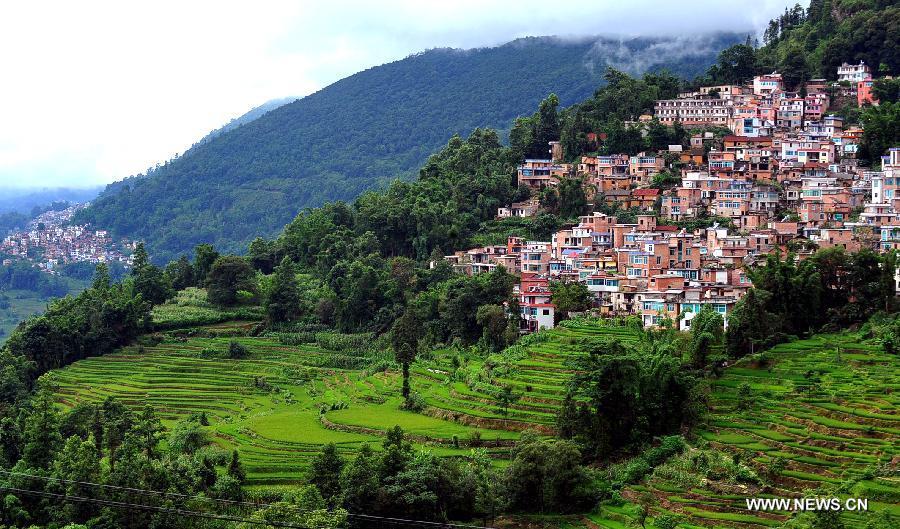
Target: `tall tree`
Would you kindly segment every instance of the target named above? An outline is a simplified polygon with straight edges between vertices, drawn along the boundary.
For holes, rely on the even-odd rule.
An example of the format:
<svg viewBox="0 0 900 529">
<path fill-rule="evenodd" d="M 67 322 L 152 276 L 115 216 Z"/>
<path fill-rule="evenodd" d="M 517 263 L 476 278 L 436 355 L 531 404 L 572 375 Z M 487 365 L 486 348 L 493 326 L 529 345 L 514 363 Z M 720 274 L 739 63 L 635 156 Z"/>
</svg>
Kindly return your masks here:
<svg viewBox="0 0 900 529">
<path fill-rule="evenodd" d="M 273 281 L 265 303 L 265 307 L 270 322 L 278 324 L 292 322 L 299 318 L 301 298 L 296 279 L 295 268 L 289 258 L 285 257 L 275 269 Z"/>
<path fill-rule="evenodd" d="M 62 440 L 59 433 L 59 419 L 50 390 L 41 388 L 32 400 L 32 406 L 26 418 L 22 438 L 23 447 L 22 452 L 22 460 L 30 469 L 49 469 L 59 448 Z"/>
<path fill-rule="evenodd" d="M 394 349 L 396 361 L 402 365 L 402 395 L 407 405 L 410 399 L 409 366 L 415 359 L 417 354 L 421 332 L 421 323 L 413 310 L 407 309 L 401 317 L 397 319 L 391 330 L 391 342 Z"/>
<path fill-rule="evenodd" d="M 222 306 L 232 306 L 238 302 L 238 292 L 247 291 L 252 293 L 256 291 L 255 273 L 251 267 L 244 258 L 236 256 L 224 256 L 217 259 L 213 264 L 207 277 L 208 300 L 212 303 Z"/>
<path fill-rule="evenodd" d="M 344 465 L 344 460 L 339 456 L 335 443 L 328 443 L 322 449 L 313 459 L 310 466 L 309 475 L 309 483 L 315 486 L 324 498 L 333 508 L 339 500 L 341 492 L 341 475 Z"/>
</svg>

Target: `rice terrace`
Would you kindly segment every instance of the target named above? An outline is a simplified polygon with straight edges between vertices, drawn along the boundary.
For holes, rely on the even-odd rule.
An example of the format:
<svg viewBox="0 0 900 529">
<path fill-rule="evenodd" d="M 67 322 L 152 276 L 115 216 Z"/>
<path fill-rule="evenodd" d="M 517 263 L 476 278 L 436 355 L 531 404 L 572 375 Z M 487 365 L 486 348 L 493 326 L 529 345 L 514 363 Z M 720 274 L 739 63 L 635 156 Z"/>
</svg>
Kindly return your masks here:
<svg viewBox="0 0 900 529">
<path fill-rule="evenodd" d="M 205 303 L 203 290 L 189 289 L 153 312 L 158 331 L 110 355 L 82 360 L 50 374 L 60 404 L 67 408 L 113 396 L 136 410 L 148 402 L 158 409 L 168 427 L 190 416 L 204 415 L 219 447 L 239 450 L 248 474 L 247 486 L 262 492 L 301 482 L 311 458 L 330 442 L 347 456 L 366 443 L 378 451 L 385 431 L 400 425 L 417 447 L 445 457 L 464 456 L 473 448 L 484 448 L 498 466 L 505 465 L 513 442 L 527 429 L 540 435 L 554 435 L 565 389 L 584 338 L 613 338 L 629 344 L 643 339 L 642 330 L 623 321 L 576 319 L 524 339 L 502 352 L 485 358 L 456 347 L 438 350 L 413 365 L 411 386 L 422 403 L 420 413 L 400 409 L 399 377 L 383 344 L 368 335 L 342 335 L 329 332 L 266 333 L 254 336 L 260 314 L 252 307 L 224 313 Z M 558 518 L 562 526 L 618 529 L 633 525 L 641 503 L 653 499 L 648 525 L 670 514 L 683 522 L 679 527 L 777 528 L 789 518 L 786 513 L 748 513 L 743 505 L 746 497 L 795 497 L 812 490 L 871 499 L 870 507 L 900 518 L 900 485 L 896 471 L 885 472 L 900 454 L 900 417 L 897 413 L 900 361 L 859 332 L 845 332 L 782 344 L 729 366 L 711 382 L 708 419 L 674 456 L 651 465 L 640 457 L 603 471 L 625 485 L 617 501 L 603 503 L 593 514 Z M 846 527 L 870 528 L 863 514 L 844 513 Z M 247 352 L 239 358 L 229 358 L 228 350 L 237 343 Z M 514 396 L 506 399 L 497 388 L 509 388 Z"/>
</svg>

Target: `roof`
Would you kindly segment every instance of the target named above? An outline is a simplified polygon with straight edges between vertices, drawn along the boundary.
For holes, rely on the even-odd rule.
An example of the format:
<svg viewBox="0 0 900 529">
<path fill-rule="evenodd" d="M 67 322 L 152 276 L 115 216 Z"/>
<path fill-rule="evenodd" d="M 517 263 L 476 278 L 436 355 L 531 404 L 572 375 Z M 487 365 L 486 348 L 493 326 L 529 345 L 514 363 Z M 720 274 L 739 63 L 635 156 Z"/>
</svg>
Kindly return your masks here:
<svg viewBox="0 0 900 529">
<path fill-rule="evenodd" d="M 754 137 L 743 136 L 733 135 L 726 135 L 723 139 L 723 141 L 728 142 L 760 143 L 772 143 L 772 138 L 766 136 Z"/>
<path fill-rule="evenodd" d="M 659 194 L 659 189 L 651 188 L 646 189 L 636 189 L 632 191 L 632 195 L 637 196 L 655 196 Z"/>
</svg>

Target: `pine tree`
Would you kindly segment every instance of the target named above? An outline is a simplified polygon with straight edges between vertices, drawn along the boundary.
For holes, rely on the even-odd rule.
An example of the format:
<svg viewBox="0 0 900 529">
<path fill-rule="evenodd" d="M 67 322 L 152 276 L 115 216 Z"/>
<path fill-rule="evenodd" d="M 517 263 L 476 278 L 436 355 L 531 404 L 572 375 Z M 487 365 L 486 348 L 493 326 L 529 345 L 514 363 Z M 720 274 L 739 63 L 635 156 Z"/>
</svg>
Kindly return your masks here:
<svg viewBox="0 0 900 529">
<path fill-rule="evenodd" d="M 421 324 L 413 311 L 408 308 L 401 317 L 396 320 L 391 331 L 391 342 L 395 352 L 395 360 L 402 365 L 403 377 L 402 396 L 408 405 L 410 397 L 409 368 L 411 363 L 415 361 L 421 332 Z"/>
<path fill-rule="evenodd" d="M 227 474 L 243 485 L 246 480 L 246 473 L 239 459 L 239 454 L 237 450 L 233 450 L 231 456 L 227 469 Z"/>
</svg>

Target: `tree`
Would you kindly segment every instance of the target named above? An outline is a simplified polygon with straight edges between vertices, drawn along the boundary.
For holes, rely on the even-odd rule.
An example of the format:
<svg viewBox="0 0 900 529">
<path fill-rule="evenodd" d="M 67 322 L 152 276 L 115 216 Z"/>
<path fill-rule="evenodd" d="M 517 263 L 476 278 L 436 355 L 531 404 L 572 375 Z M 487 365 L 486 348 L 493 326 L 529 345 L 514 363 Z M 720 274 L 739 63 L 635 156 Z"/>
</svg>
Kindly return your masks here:
<svg viewBox="0 0 900 529">
<path fill-rule="evenodd" d="M 490 351 L 498 351 L 507 346 L 510 342 L 510 337 L 508 331 L 510 324 L 510 320 L 507 316 L 505 309 L 499 305 L 490 304 L 479 306 L 476 312 L 476 321 L 482 329 L 482 336 L 481 341 Z"/>
<path fill-rule="evenodd" d="M 227 467 L 227 474 L 236 480 L 239 484 L 243 485 L 246 480 L 246 474 L 239 458 L 239 454 L 237 450 L 232 450 L 231 458 Z"/>
<path fill-rule="evenodd" d="M 96 496 L 97 489 L 87 484 L 100 481 L 101 472 L 99 455 L 92 437 L 83 440 L 76 436 L 72 436 L 65 443 L 53 464 L 52 478 L 66 482 L 58 485 L 66 495 L 91 498 Z M 97 507 L 86 502 L 74 502 L 70 504 L 63 503 L 61 511 L 54 512 L 54 517 L 64 522 L 71 521 L 84 521 L 96 514 Z"/>
<path fill-rule="evenodd" d="M 141 412 L 136 418 L 133 431 L 138 440 L 139 445 L 148 460 L 153 459 L 156 454 L 156 450 L 164 429 L 161 421 L 157 415 L 152 405 L 146 404 Z"/>
<path fill-rule="evenodd" d="M 521 397 L 521 395 L 515 393 L 511 385 L 504 385 L 497 396 L 498 412 L 505 417 L 508 415 L 509 407 L 517 402 Z"/>
<path fill-rule="evenodd" d="M 859 156 L 875 164 L 880 163 L 880 157 L 886 154 L 890 147 L 900 144 L 900 102 L 885 102 L 879 105 L 867 107 L 862 112 L 860 120 L 864 130 Z"/>
<path fill-rule="evenodd" d="M 309 483 L 315 486 L 326 501 L 333 507 L 334 507 L 339 500 L 341 492 L 341 473 L 345 463 L 338 453 L 335 443 L 328 443 L 322 449 L 313 459 L 310 466 L 309 475 Z"/>
<path fill-rule="evenodd" d="M 421 324 L 414 311 L 408 308 L 401 317 L 397 319 L 391 330 L 391 341 L 395 354 L 395 358 L 402 368 L 402 396 L 407 406 L 410 401 L 409 366 L 416 359 L 421 331 Z"/>
<path fill-rule="evenodd" d="M 143 242 L 137 244 L 133 257 L 133 267 L 131 273 L 135 290 L 143 296 L 143 299 L 154 305 L 164 303 L 172 294 L 171 286 L 162 270 L 158 267 L 149 262 L 149 257 L 144 246 Z"/>
<path fill-rule="evenodd" d="M 558 214 L 562 217 L 567 219 L 577 217 L 586 213 L 588 206 L 588 201 L 585 192 L 585 183 L 583 179 L 567 177 L 560 179 L 555 191 L 558 195 Z"/>
<path fill-rule="evenodd" d="M 103 439 L 108 456 L 111 469 L 115 469 L 116 457 L 116 451 L 124 441 L 126 436 L 131 430 L 133 423 L 133 415 L 121 402 L 112 397 L 108 397 L 101 406 L 101 419 L 103 426 Z"/>
<path fill-rule="evenodd" d="M 109 290 L 111 283 L 110 275 L 108 266 L 104 263 L 98 263 L 95 269 L 91 287 L 93 290 L 105 292 Z"/>
<path fill-rule="evenodd" d="M 271 274 L 278 263 L 277 258 L 278 244 L 273 240 L 268 240 L 261 237 L 257 237 L 250 244 L 248 248 L 248 257 L 253 268 L 264 274 Z"/>
<path fill-rule="evenodd" d="M 299 318 L 301 298 L 296 280 L 294 266 L 287 256 L 275 269 L 274 277 L 265 305 L 269 321 L 276 324 L 292 322 Z"/>
<path fill-rule="evenodd" d="M 356 513 L 373 511 L 378 497 L 379 484 L 377 464 L 372 449 L 368 444 L 364 443 L 360 448 L 355 457 L 349 464 L 345 465 L 341 475 L 341 489 L 343 491 L 342 506 L 350 512 Z"/>
<path fill-rule="evenodd" d="M 221 256 L 211 244 L 200 244 L 195 247 L 194 253 L 195 253 L 193 266 L 194 270 L 194 278 L 199 286 L 204 286 L 215 261 Z"/>
<path fill-rule="evenodd" d="M 724 321 L 721 315 L 709 305 L 704 305 L 700 311 L 691 319 L 691 333 L 690 354 L 692 362 L 695 368 L 700 369 L 704 368 L 708 363 L 710 351 L 715 346 L 721 343 L 724 332 Z"/>
<path fill-rule="evenodd" d="M 384 440 L 382 444 L 383 448 L 378 473 L 379 477 L 383 481 L 390 477 L 398 474 L 405 469 L 412 456 L 412 448 L 405 438 L 404 431 L 400 426 L 395 426 L 387 431 Z"/>
<path fill-rule="evenodd" d="M 580 465 L 581 453 L 572 442 L 563 440 L 543 441 L 530 433 L 525 433 L 512 452 L 512 460 L 505 472 L 505 483 L 509 504 L 512 509 L 529 512 L 576 512 L 595 501 L 590 490 L 590 478 Z"/>
<path fill-rule="evenodd" d="M 32 407 L 26 419 L 22 436 L 23 447 L 22 452 L 22 460 L 29 469 L 48 469 L 52 462 L 62 440 L 58 431 L 59 419 L 51 394 L 47 389 L 40 389 L 32 400 Z"/>
<path fill-rule="evenodd" d="M 490 457 L 483 448 L 478 448 L 471 451 L 468 464 L 468 470 L 473 477 L 475 489 L 474 508 L 476 513 L 483 517 L 486 525 L 492 524 L 496 516 L 502 509 L 504 502 L 501 477 L 494 468 Z"/>
<path fill-rule="evenodd" d="M 898 265 L 896 252 L 892 250 L 884 254 L 880 267 L 880 277 L 879 292 L 884 301 L 883 306 L 884 311 L 889 313 L 894 311 L 896 304 L 896 284 L 895 275 L 898 269 Z"/>
<path fill-rule="evenodd" d="M 208 432 L 197 422 L 192 420 L 182 420 L 175 424 L 170 433 L 168 439 L 168 445 L 172 451 L 188 455 L 192 455 L 204 446 L 208 445 L 210 441 Z"/>
<path fill-rule="evenodd" d="M 710 67 L 708 73 L 713 83 L 720 84 L 740 84 L 753 77 L 756 73 L 756 56 L 755 51 L 752 46 L 745 44 L 735 44 L 721 51 L 718 57 L 716 64 Z"/>
<path fill-rule="evenodd" d="M 758 347 L 766 344 L 768 340 L 773 338 L 773 329 L 777 329 L 773 314 L 767 311 L 764 302 L 764 298 L 756 288 L 751 288 L 743 298 L 736 304 L 729 317 L 729 325 L 726 337 L 726 345 L 729 355 L 736 358 L 749 353 L 753 353 Z"/>
<path fill-rule="evenodd" d="M 192 286 L 196 286 L 196 280 L 194 276 L 194 269 L 187 257 L 183 255 L 177 260 L 171 262 L 166 266 L 165 275 L 173 290 L 180 291 Z"/>
<path fill-rule="evenodd" d="M 627 346 L 615 339 L 588 340 L 581 345 L 589 353 L 573 363 L 574 373 L 567 389 L 567 397 L 583 403 L 578 411 L 578 419 L 571 427 L 588 457 L 605 460 L 619 452 L 629 449 L 655 435 L 666 435 L 696 421 L 696 405 L 702 398 L 697 378 L 682 367 L 680 359 L 674 357 L 669 349 L 647 344 L 648 351 L 637 350 L 637 346 Z"/>
<path fill-rule="evenodd" d="M 222 306 L 234 306 L 238 301 L 238 293 L 242 291 L 255 292 L 256 288 L 255 281 L 255 273 L 245 259 L 237 256 L 224 256 L 217 259 L 213 264 L 207 278 L 208 299 L 212 303 Z"/>
<path fill-rule="evenodd" d="M 747 382 L 743 382 L 738 386 L 737 395 L 737 409 L 744 411 L 749 410 L 753 404 L 753 394 L 751 386 Z"/>
<path fill-rule="evenodd" d="M 641 528 L 646 528 L 646 522 L 652 512 L 652 509 L 656 501 L 654 496 L 650 492 L 645 492 L 640 494 L 638 500 L 638 510 L 636 519 Z"/>
<path fill-rule="evenodd" d="M 785 57 L 781 64 L 781 71 L 786 88 L 791 89 L 795 89 L 799 88 L 801 84 L 811 77 L 811 72 L 807 60 L 807 54 L 798 46 L 794 45 L 788 47 L 785 51 Z"/>
<path fill-rule="evenodd" d="M 553 281 L 550 283 L 551 295 L 551 302 L 559 313 L 568 317 L 569 313 L 574 312 L 582 312 L 590 310 L 593 296 L 588 289 L 586 284 L 576 281 Z"/>
</svg>

